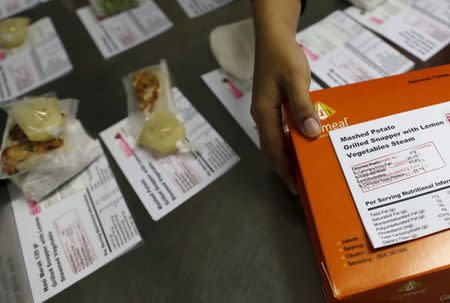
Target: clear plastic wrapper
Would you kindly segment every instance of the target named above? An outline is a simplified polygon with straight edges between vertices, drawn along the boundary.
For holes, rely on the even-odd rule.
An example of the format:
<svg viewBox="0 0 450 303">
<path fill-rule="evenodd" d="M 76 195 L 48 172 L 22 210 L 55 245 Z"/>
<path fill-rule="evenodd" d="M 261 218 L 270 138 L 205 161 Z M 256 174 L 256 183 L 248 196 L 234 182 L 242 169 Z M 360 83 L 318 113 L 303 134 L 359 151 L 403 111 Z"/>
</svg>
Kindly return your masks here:
<svg viewBox="0 0 450 303">
<path fill-rule="evenodd" d="M 4 48 L 9 49 L 21 46 L 25 41 L 27 34 L 28 27 L 30 23 L 30 19 L 22 17 L 15 17 L 17 18 L 12 18 L 0 21 L 0 47 Z"/>
<path fill-rule="evenodd" d="M 151 66 L 132 73 L 123 79 L 128 98 L 128 125 L 130 133 L 135 137 L 139 145 L 144 147 L 157 156 L 164 156 L 185 150 L 186 146 L 184 142 L 186 131 L 181 118 L 176 111 L 176 107 L 173 100 L 170 76 L 166 62 L 163 59 L 159 65 Z"/>
<path fill-rule="evenodd" d="M 101 17 L 105 17 L 109 16 L 128 10 L 135 8 L 141 5 L 141 0 L 89 0 L 96 16 Z"/>
<path fill-rule="evenodd" d="M 50 96 L 41 97 L 30 97 L 8 103 L 3 107 L 8 114 L 1 150 L 0 173 L 0 178 L 5 179 L 9 178 L 21 188 L 27 198 L 39 201 L 69 179 L 78 173 L 101 154 L 100 144 L 87 135 L 79 121 L 75 119 L 79 101 L 72 99 L 59 100 Z"/>
<path fill-rule="evenodd" d="M 54 191 L 60 186 L 79 173 L 102 154 L 102 149 L 100 143 L 92 138 L 87 134 L 79 121 L 75 119 L 68 119 L 66 127 L 66 140 L 69 147 L 66 152 L 61 152 L 48 155 L 33 169 L 27 173 L 10 178 L 21 189 L 27 198 L 35 201 L 39 201 Z M 64 166 L 57 165 L 64 162 Z"/>
</svg>

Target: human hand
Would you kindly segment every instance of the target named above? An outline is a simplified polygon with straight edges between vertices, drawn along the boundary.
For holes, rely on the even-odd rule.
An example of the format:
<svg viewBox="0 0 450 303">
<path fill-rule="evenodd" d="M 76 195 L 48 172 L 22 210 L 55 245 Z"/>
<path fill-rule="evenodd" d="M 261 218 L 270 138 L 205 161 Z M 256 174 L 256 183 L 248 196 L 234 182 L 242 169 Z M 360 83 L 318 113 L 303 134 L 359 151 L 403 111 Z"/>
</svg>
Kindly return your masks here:
<svg viewBox="0 0 450 303">
<path fill-rule="evenodd" d="M 284 0 L 284 6 L 280 2 L 259 0 L 254 2 L 255 14 L 255 29 L 256 45 L 253 93 L 251 113 L 258 127 L 262 152 L 266 155 L 276 171 L 286 183 L 292 193 L 297 194 L 294 172 L 288 158 L 286 144 L 283 133 L 282 116 L 282 101 L 287 99 L 291 108 L 292 117 L 297 128 L 307 138 L 313 139 L 321 135 L 321 128 L 320 121 L 309 98 L 309 89 L 311 81 L 310 69 L 306 58 L 301 48 L 295 40 L 295 34 L 300 8 L 300 0 Z"/>
</svg>

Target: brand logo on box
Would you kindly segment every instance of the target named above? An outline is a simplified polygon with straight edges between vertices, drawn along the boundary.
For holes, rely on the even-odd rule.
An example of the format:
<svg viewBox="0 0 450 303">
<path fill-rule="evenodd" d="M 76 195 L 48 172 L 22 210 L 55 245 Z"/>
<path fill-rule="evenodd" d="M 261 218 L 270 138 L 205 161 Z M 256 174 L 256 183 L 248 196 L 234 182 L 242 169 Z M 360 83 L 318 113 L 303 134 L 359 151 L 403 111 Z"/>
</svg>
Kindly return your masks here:
<svg viewBox="0 0 450 303">
<path fill-rule="evenodd" d="M 329 119 L 329 118 L 337 113 L 337 111 L 333 108 L 320 101 L 319 101 L 314 104 L 315 109 L 318 114 L 320 120 L 323 121 Z M 322 133 L 326 133 L 330 131 L 348 126 L 348 117 L 344 117 L 342 120 L 329 122 L 330 123 L 322 123 Z"/>
<path fill-rule="evenodd" d="M 322 102 L 318 101 L 320 102 L 316 102 L 314 106 L 317 113 L 318 113 L 320 120 L 325 120 L 327 119 L 336 113 L 336 110 L 327 105 Z"/>
<path fill-rule="evenodd" d="M 440 297 L 440 302 L 450 302 L 450 294 L 445 294 Z"/>
<path fill-rule="evenodd" d="M 399 292 L 403 292 L 404 293 L 408 292 L 413 291 L 422 287 L 422 284 L 419 283 L 414 281 L 411 281 L 407 283 L 399 289 Z"/>
<path fill-rule="evenodd" d="M 406 298 L 414 296 L 422 295 L 426 294 L 428 289 L 425 287 L 420 283 L 412 280 L 403 285 L 402 287 L 398 289 L 398 292 L 402 294 L 398 295 L 395 296 L 391 299 L 398 301 L 402 301 Z"/>
</svg>

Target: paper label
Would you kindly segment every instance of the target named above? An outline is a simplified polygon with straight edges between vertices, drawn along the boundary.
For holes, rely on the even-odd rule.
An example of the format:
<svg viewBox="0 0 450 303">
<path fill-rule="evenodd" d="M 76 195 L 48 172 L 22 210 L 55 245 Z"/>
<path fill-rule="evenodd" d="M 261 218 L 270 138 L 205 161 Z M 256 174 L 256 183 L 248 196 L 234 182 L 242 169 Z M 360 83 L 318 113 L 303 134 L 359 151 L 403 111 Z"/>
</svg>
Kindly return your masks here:
<svg viewBox="0 0 450 303">
<path fill-rule="evenodd" d="M 105 59 L 108 59 L 131 48 L 140 44 L 170 29 L 173 25 L 172 23 L 157 5 L 151 0 L 146 0 L 140 7 L 100 20 L 95 16 L 91 6 L 86 6 L 77 10 L 77 14 L 99 50 Z"/>
<path fill-rule="evenodd" d="M 234 1 L 232 0 L 176 0 L 183 9 L 189 18 L 194 18 L 203 15 Z"/>
<path fill-rule="evenodd" d="M 16 303 L 33 302 L 33 300 L 22 253 L 17 229 L 12 210 L 11 204 L 6 202 L 8 200 L 6 191 L 2 191 L 6 197 L 2 197 L 2 201 L 0 204 L 0 279 L 0 302 L 5 303 Z"/>
<path fill-rule="evenodd" d="M 80 175 L 48 199 L 40 203 L 25 200 L 16 187 L 11 186 L 10 191 L 14 213 L 29 280 L 35 302 L 43 302 L 131 249 L 141 242 L 141 238 L 121 193 L 109 167 L 106 158 L 103 156 L 92 164 Z"/>
<path fill-rule="evenodd" d="M 65 49 L 60 39 L 50 18 L 42 19 L 30 26 L 30 34 L 25 43 L 22 47 L 13 50 L 4 60 L 0 61 L 0 102 L 15 98 L 52 81 L 70 72 L 73 68 Z"/>
<path fill-rule="evenodd" d="M 365 12 L 355 7 L 351 7 L 345 10 L 347 14 L 370 29 L 380 34 L 398 45 L 424 62 L 429 59 L 445 47 L 450 43 L 450 5 L 448 0 L 420 0 L 416 1 L 394 0 L 389 0 L 372 11 Z"/>
<path fill-rule="evenodd" d="M 448 139 L 450 128 L 450 102 L 444 103 L 375 120 L 332 131 L 329 134 L 361 218 L 374 248 L 378 248 L 411 240 L 450 228 L 450 145 Z"/>
<path fill-rule="evenodd" d="M 35 6 L 40 3 L 40 0 L 2 0 L 0 3 L 0 20 L 16 14 L 23 11 L 31 8 Z"/>
<path fill-rule="evenodd" d="M 187 131 L 187 139 L 194 147 L 198 147 L 198 150 L 188 153 L 177 154 L 162 158 L 155 158 L 149 152 L 136 146 L 136 141 L 128 131 L 127 120 L 123 120 L 104 131 L 100 135 L 102 139 L 151 216 L 156 221 L 166 215 L 222 175 L 239 161 L 239 158 L 231 148 L 178 90 L 174 88 L 174 99 Z"/>
<path fill-rule="evenodd" d="M 411 69 L 415 64 L 374 34 L 357 23 L 340 11 L 336 11 L 322 20 L 297 34 L 297 40 L 302 46 L 310 64 L 311 71 L 331 87 L 340 86 L 403 73 Z"/>
<path fill-rule="evenodd" d="M 251 81 L 243 81 L 235 78 L 229 75 L 224 71 L 220 69 L 218 69 L 202 75 L 202 78 L 207 85 L 222 104 L 237 122 L 258 148 L 259 146 L 259 136 L 257 127 L 250 114 L 251 101 L 252 97 L 251 93 L 252 87 Z M 311 78 L 311 85 L 310 90 L 312 91 L 321 89 L 321 86 Z"/>
</svg>

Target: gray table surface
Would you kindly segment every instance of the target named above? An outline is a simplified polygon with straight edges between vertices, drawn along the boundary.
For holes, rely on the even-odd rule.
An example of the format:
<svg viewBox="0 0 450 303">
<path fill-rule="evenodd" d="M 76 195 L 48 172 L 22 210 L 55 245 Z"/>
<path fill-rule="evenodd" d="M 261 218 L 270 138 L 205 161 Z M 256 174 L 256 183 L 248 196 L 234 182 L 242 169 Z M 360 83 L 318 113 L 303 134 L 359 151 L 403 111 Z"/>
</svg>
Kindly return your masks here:
<svg viewBox="0 0 450 303">
<path fill-rule="evenodd" d="M 218 25 L 239 20 L 251 15 L 250 1 L 240 0 L 204 16 L 189 20 L 175 0 L 155 0 L 174 23 L 171 30 L 107 61 L 102 57 L 75 13 L 76 9 L 86 4 L 88 0 L 53 0 L 24 13 L 35 20 L 45 16 L 51 16 L 74 65 L 74 71 L 65 77 L 39 89 L 33 93 L 54 91 L 61 97 L 73 97 L 81 100 L 79 117 L 91 134 L 95 135 L 126 116 L 125 94 L 120 79 L 133 70 L 158 62 L 161 57 L 167 59 L 178 87 L 241 157 L 240 163 L 216 181 L 159 222 L 153 222 L 113 159 L 108 154 L 108 158 L 144 241 L 143 245 L 94 273 L 61 293 L 49 301 L 54 303 L 139 302 L 259 302 L 325 302 L 321 289 L 319 274 L 303 212 L 295 198 L 289 196 L 285 188 L 272 172 L 259 151 L 206 86 L 199 76 L 218 66 L 209 50 L 208 37 L 211 30 Z M 309 0 L 310 4 L 301 21 L 301 26 L 312 24 L 333 11 L 348 6 L 343 0 Z M 448 46 L 430 61 L 418 64 L 416 68 L 450 63 L 450 50 Z M 0 183 L 1 191 L 5 190 L 5 183 Z"/>
</svg>

